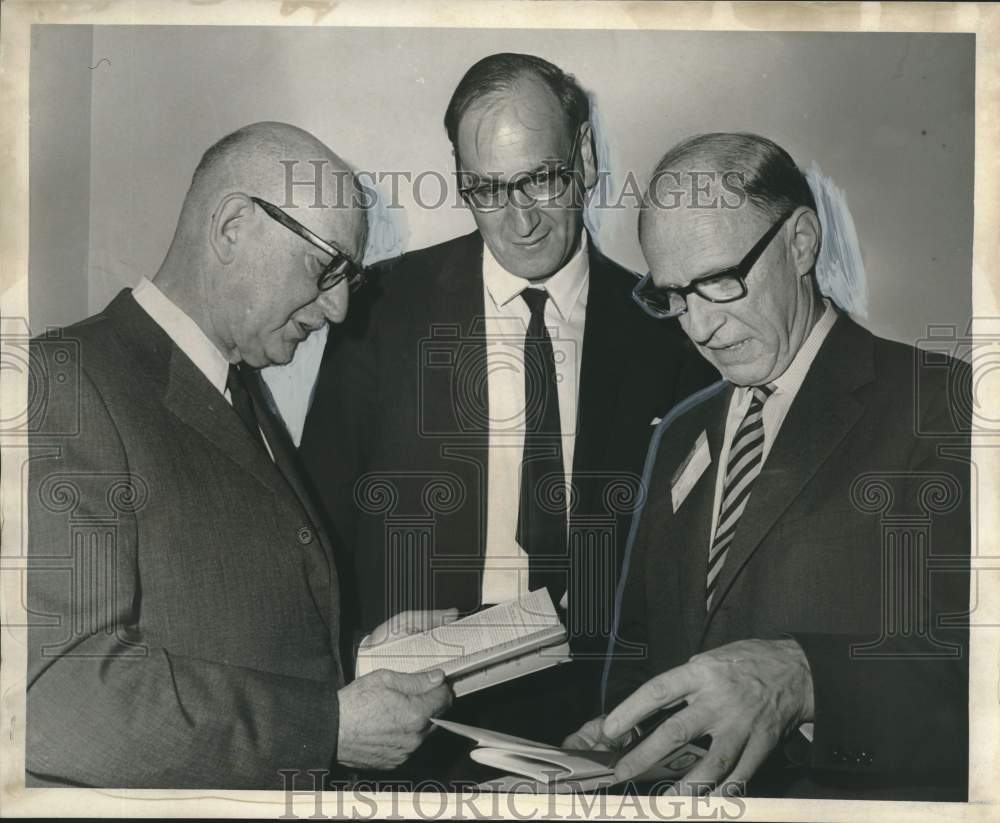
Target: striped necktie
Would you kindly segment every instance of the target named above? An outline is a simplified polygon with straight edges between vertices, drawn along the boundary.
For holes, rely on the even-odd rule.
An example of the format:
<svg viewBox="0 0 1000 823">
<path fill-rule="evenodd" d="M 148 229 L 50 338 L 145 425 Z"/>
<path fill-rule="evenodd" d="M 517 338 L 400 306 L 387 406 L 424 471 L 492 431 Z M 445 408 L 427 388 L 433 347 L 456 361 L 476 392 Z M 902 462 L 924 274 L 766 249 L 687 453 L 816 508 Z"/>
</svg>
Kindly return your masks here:
<svg viewBox="0 0 1000 823">
<path fill-rule="evenodd" d="M 706 587 L 706 608 L 710 610 L 720 573 L 733 540 L 738 522 L 747 504 L 753 483 L 760 472 L 765 444 L 763 421 L 763 405 L 774 390 L 774 385 L 754 387 L 749 409 L 737 430 L 730 448 L 716 532 L 709 553 Z"/>
</svg>

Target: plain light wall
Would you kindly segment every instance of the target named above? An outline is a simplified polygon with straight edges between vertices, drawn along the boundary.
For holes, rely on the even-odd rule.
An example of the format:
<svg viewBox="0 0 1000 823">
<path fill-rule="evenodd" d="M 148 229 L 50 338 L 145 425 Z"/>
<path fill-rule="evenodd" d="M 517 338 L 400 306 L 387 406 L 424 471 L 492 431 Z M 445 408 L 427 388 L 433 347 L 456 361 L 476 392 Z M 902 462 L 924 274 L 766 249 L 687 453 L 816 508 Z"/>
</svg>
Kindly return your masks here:
<svg viewBox="0 0 1000 823">
<path fill-rule="evenodd" d="M 78 108 L 73 121 L 83 120 L 86 81 L 91 85 L 89 214 L 67 206 L 32 216 L 32 279 L 44 278 L 36 291 L 48 294 L 51 278 L 87 271 L 87 302 L 33 303 L 33 325 L 67 321 L 101 309 L 119 289 L 155 271 L 168 246 L 191 171 L 207 145 L 238 126 L 260 119 L 286 120 L 312 131 L 362 170 L 452 173 L 454 163 L 441 121 L 450 93 L 468 66 L 487 54 L 511 49 L 541 55 L 573 73 L 596 98 L 614 175 L 630 170 L 644 181 L 659 156 L 673 143 L 693 133 L 720 130 L 753 130 L 777 140 L 806 170 L 816 163 L 845 192 L 857 229 L 868 279 L 869 328 L 886 336 L 914 342 L 930 323 L 953 323 L 965 329 L 971 310 L 974 41 L 973 35 L 298 28 L 94 27 L 90 65 L 109 60 L 95 70 L 75 71 L 62 89 L 49 86 L 33 111 L 57 130 L 67 102 Z M 419 248 L 473 229 L 473 221 L 463 209 L 417 209 L 404 185 L 400 198 L 406 211 L 392 213 L 404 248 Z M 86 137 L 71 124 L 47 138 L 77 151 L 32 154 L 32 193 L 63 178 L 61 156 L 80 176 Z M 635 209 L 602 212 L 599 241 L 606 252 L 637 271 L 645 267 L 635 239 Z M 53 236 L 87 236 L 88 265 L 36 266 L 35 250 Z M 73 259 L 85 250 L 79 241 L 60 252 Z M 46 26 L 40 44 L 57 34 Z"/>
<path fill-rule="evenodd" d="M 778 141 L 805 169 L 815 163 L 844 190 L 856 223 L 868 279 L 870 328 L 886 336 L 914 341 L 930 323 L 966 324 L 971 311 L 974 54 L 973 35 L 839 34 L 595 31 L 282 28 L 96 27 L 93 36 L 94 60 L 109 57 L 112 67 L 93 72 L 90 264 L 90 311 L 99 310 L 119 288 L 155 271 L 168 245 L 190 174 L 205 147 L 241 124 L 263 119 L 285 120 L 309 129 L 360 169 L 452 173 L 453 160 L 441 121 L 450 95 L 465 70 L 483 56 L 503 50 L 539 54 L 574 74 L 597 99 L 614 174 L 631 170 L 644 181 L 660 155 L 673 143 L 693 133 L 722 130 L 756 131 Z M 473 221 L 463 209 L 417 209 L 402 186 L 404 247 L 423 247 L 473 229 Z M 603 213 L 600 240 L 605 252 L 638 271 L 645 266 L 635 239 L 635 209 Z"/>
<path fill-rule="evenodd" d="M 29 106 L 30 125 L 29 254 L 29 311 L 33 334 L 43 333 L 48 326 L 62 326 L 80 319 L 88 306 L 89 254 L 91 96 L 92 26 L 37 26 L 32 29 Z"/>
</svg>

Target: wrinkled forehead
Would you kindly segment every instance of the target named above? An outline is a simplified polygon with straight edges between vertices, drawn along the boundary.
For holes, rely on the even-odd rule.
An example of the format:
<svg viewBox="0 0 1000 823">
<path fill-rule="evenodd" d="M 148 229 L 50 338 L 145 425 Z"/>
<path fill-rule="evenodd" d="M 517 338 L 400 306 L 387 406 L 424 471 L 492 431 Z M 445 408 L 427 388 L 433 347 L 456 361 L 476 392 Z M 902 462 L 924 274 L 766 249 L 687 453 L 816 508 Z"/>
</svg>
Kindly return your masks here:
<svg viewBox="0 0 1000 823">
<path fill-rule="evenodd" d="M 685 285 L 692 279 L 714 273 L 737 264 L 767 228 L 767 219 L 758 209 L 746 203 L 738 208 L 729 208 L 688 205 L 671 207 L 648 204 L 644 206 L 640 222 L 640 244 L 650 269 L 658 281 L 662 280 L 670 285 Z"/>
<path fill-rule="evenodd" d="M 572 139 L 565 114 L 554 94 L 536 82 L 523 82 L 508 92 L 498 92 L 476 101 L 461 117 L 457 134 L 456 159 L 462 168 L 481 173 L 511 174 L 529 170 L 546 160 L 559 158 L 568 152 Z"/>
</svg>

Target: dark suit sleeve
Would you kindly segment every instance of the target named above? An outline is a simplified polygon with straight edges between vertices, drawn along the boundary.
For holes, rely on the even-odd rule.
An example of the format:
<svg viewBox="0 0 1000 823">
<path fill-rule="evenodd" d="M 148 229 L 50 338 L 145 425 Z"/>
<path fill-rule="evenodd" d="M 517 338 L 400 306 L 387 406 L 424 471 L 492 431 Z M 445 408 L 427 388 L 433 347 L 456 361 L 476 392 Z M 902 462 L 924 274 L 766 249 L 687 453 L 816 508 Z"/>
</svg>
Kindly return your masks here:
<svg viewBox="0 0 1000 823">
<path fill-rule="evenodd" d="M 884 594 L 883 640 L 875 656 L 871 655 L 872 636 L 793 634 L 808 658 L 814 684 L 815 728 L 810 762 L 817 769 L 856 774 L 895 773 L 932 776 L 955 775 L 953 783 L 963 785 L 968 761 L 968 630 L 970 522 L 968 444 L 948 446 L 935 438 L 918 440 L 911 454 L 907 509 L 919 512 L 919 495 L 937 496 L 940 509 L 948 506 L 944 501 L 958 492 L 953 509 L 931 515 L 929 588 L 918 601 L 912 594 L 923 561 L 907 562 L 905 553 L 897 556 L 898 564 L 883 574 L 907 573 L 894 578 L 896 590 Z M 929 631 L 902 636 L 890 630 L 894 620 L 907 623 L 899 609 L 923 609 Z M 952 425 L 943 406 L 922 421 L 931 430 L 941 431 Z M 930 474 L 952 476 L 955 487 L 925 483 Z M 954 460 L 940 454 L 939 447 L 957 453 Z"/>
<path fill-rule="evenodd" d="M 91 380 L 83 372 L 79 396 L 80 433 L 75 436 L 36 436 L 32 442 L 29 481 L 29 548 L 28 611 L 30 616 L 27 700 L 26 766 L 28 786 L 36 782 L 105 787 L 242 788 L 282 788 L 280 769 L 329 769 L 335 757 L 339 722 L 336 684 L 285 676 L 178 655 L 149 641 L 141 627 L 144 592 L 139 561 L 137 520 L 126 502 L 135 491 L 127 456 L 112 419 Z M 108 518 L 108 478 L 123 477 L 113 539 L 102 545 L 76 545 L 71 520 Z M 50 431 L 71 431 L 77 408 L 49 409 Z"/>
</svg>

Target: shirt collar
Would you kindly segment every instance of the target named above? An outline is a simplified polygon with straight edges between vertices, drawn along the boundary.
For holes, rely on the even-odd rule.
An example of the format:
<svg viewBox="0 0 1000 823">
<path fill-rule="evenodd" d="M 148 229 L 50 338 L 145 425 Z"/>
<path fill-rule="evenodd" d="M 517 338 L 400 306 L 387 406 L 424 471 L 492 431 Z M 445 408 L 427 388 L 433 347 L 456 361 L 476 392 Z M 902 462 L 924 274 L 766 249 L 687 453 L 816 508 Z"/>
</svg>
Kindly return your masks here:
<svg viewBox="0 0 1000 823">
<path fill-rule="evenodd" d="M 153 282 L 144 277 L 131 293 L 136 301 L 204 375 L 221 394 L 225 392 L 228 375 L 229 362 L 195 322 L 160 290 Z"/>
<path fill-rule="evenodd" d="M 544 287 L 559 314 L 564 320 L 568 319 L 589 277 L 589 262 L 587 233 L 582 230 L 580 247 L 567 263 L 558 271 L 544 282 Z M 483 273 L 486 289 L 498 310 L 514 299 L 526 288 L 531 287 L 531 282 L 504 269 L 492 254 L 488 246 L 484 242 L 483 261 Z"/>
</svg>

